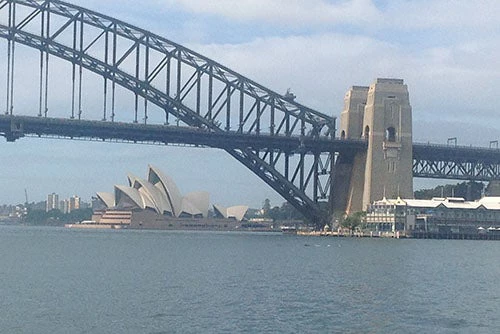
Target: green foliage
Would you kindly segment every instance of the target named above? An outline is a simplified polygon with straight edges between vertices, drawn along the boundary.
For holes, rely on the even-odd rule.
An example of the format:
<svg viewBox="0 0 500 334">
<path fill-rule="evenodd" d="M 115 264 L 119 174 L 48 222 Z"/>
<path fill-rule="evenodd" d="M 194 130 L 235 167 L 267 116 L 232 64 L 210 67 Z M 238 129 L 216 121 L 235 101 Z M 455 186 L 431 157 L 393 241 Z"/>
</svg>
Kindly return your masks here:
<svg viewBox="0 0 500 334">
<path fill-rule="evenodd" d="M 348 228 L 349 230 L 353 230 L 357 227 L 360 226 L 363 221 L 365 216 L 366 216 L 366 212 L 360 211 L 358 211 L 346 216 L 340 221 L 340 225 L 344 228 Z"/>
<path fill-rule="evenodd" d="M 63 214 L 60 210 L 52 210 L 48 212 L 41 210 L 29 210 L 27 214 L 23 220 L 26 224 L 33 225 L 44 225 L 59 226 L 63 225 L 67 223 L 73 223 L 79 221 L 85 220 L 89 220 L 92 216 L 92 209 L 88 208 L 89 209 L 78 209 L 74 210 L 67 214 Z"/>
<path fill-rule="evenodd" d="M 268 212 L 268 213 L 264 215 L 265 217 L 270 218 L 276 221 L 285 220 L 303 220 L 304 218 L 292 205 L 287 202 L 284 202 L 281 207 L 276 206 L 271 208 Z"/>
<path fill-rule="evenodd" d="M 268 215 L 271 209 L 271 206 L 270 201 L 267 197 L 264 201 L 262 208 L 264 215 Z"/>
<path fill-rule="evenodd" d="M 481 198 L 483 191 L 484 185 L 480 182 L 469 181 L 471 182 L 464 182 L 454 185 L 449 185 L 438 186 L 432 189 L 423 189 L 415 191 L 414 195 L 416 199 L 431 199 L 434 197 L 461 197 L 467 200 L 471 201 L 476 200 Z"/>
</svg>

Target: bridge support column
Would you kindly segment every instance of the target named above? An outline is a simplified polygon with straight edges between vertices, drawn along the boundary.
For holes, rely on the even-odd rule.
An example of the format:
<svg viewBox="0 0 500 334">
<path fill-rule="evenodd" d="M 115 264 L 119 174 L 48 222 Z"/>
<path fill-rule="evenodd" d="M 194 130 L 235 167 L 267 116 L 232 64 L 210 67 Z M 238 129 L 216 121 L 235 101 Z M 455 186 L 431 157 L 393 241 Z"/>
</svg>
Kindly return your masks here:
<svg viewBox="0 0 500 334">
<path fill-rule="evenodd" d="M 340 194 L 344 199 L 346 213 L 366 210 L 371 203 L 384 197 L 391 198 L 413 198 L 412 141 L 412 121 L 408 90 L 402 79 L 378 79 L 369 87 L 354 86 L 347 93 L 345 99 L 345 106 L 341 116 L 340 130 L 341 136 L 346 139 L 357 139 L 362 138 L 368 141 L 368 148 L 366 153 L 358 153 L 352 160 L 351 171 L 349 181 L 349 188 L 348 193 Z"/>
</svg>

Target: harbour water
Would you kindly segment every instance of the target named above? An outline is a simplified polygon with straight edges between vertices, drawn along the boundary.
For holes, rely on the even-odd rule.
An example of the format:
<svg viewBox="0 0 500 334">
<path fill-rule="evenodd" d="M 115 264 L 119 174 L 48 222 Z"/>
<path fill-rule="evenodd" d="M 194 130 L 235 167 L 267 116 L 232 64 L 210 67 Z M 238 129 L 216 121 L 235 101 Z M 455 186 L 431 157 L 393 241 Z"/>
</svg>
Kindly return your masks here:
<svg viewBox="0 0 500 334">
<path fill-rule="evenodd" d="M 193 232 L 110 230 L 78 230 L 74 229 L 0 226 L 0 333 L 362 333 L 500 333 L 500 241 L 386 239 L 309 237 L 275 233 Z"/>
</svg>

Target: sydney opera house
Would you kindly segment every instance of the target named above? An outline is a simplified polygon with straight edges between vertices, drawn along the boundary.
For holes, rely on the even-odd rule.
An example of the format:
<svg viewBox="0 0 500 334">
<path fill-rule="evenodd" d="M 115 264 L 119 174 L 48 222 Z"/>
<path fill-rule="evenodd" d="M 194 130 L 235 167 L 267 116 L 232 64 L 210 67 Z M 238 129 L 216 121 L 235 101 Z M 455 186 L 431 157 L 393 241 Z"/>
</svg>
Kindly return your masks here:
<svg viewBox="0 0 500 334">
<path fill-rule="evenodd" d="M 209 215 L 209 193 L 202 191 L 189 193 L 183 196 L 172 179 L 153 166 L 148 166 L 147 180 L 128 174 L 128 186 L 120 185 L 114 185 L 114 193 L 98 192 L 96 201 L 94 205 L 94 214 L 92 220 L 100 225 L 109 225 L 136 228 L 184 229 L 237 229 L 248 210 L 248 206 L 238 206 L 226 208 L 219 205 L 213 205 L 213 214 Z"/>
</svg>

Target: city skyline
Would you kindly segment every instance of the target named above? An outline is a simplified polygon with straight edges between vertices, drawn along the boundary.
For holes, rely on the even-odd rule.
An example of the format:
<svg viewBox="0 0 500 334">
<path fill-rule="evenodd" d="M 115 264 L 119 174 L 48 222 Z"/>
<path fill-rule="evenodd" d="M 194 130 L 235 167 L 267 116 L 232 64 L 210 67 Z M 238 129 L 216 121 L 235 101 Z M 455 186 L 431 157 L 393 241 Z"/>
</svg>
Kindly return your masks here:
<svg viewBox="0 0 500 334">
<path fill-rule="evenodd" d="M 500 77 L 494 69 L 499 62 L 494 56 L 500 47 L 498 40 L 499 26 L 493 14 L 499 10 L 500 5 L 492 1 L 450 4 L 444 1 L 377 1 L 361 0 L 337 2 L 315 0 L 305 5 L 301 2 L 267 1 L 265 7 L 279 9 L 262 11 L 261 1 L 242 1 L 237 8 L 226 0 L 210 3 L 190 0 L 179 0 L 166 2 L 146 1 L 139 8 L 134 1 L 71 1 L 157 33 L 209 57 L 282 94 L 290 87 L 299 102 L 327 114 L 339 116 L 343 102 L 343 96 L 350 86 L 370 82 L 377 77 L 400 77 L 408 84 L 414 121 L 414 141 L 445 143 L 448 137 L 458 137 L 459 144 L 487 146 L 489 140 L 496 140 L 498 122 L 495 118 L 495 88 Z M 150 163 L 158 166 L 177 180 L 183 192 L 190 192 L 203 182 L 214 197 L 214 201 L 231 204 L 246 203 L 253 207 L 260 207 L 263 199 L 268 198 L 276 205 L 284 201 L 259 179 L 222 151 L 215 150 L 83 142 L 25 138 L 13 144 L 3 142 L 4 159 L 8 161 L 0 178 L 0 201 L 6 203 L 24 203 L 24 188 L 35 198 L 43 198 L 50 187 L 63 196 L 69 196 L 66 189 L 73 189 L 86 198 L 112 184 L 121 182 L 120 175 L 129 172 L 141 175 L 145 164 Z"/>
<path fill-rule="evenodd" d="M 63 198 L 59 199 L 59 195 L 55 193 L 47 194 L 46 205 L 46 212 L 53 210 L 58 210 L 64 213 L 68 213 L 74 210 L 80 209 L 80 205 L 85 203 L 81 201 L 80 196 L 74 195 L 68 198 Z M 28 204 L 30 203 L 25 203 Z"/>
</svg>

